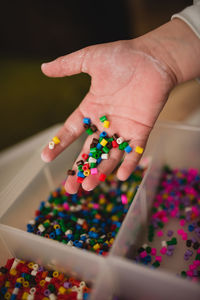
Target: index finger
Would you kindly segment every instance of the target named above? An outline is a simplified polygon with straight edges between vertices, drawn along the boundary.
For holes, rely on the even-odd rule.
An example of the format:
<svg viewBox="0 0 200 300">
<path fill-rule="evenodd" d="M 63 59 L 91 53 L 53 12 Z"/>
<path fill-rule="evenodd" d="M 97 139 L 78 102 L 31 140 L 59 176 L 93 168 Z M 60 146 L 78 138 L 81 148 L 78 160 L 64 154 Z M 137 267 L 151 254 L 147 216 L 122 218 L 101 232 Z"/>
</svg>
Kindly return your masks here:
<svg viewBox="0 0 200 300">
<path fill-rule="evenodd" d="M 56 136 L 58 143 L 59 144 L 53 143 L 52 145 L 53 149 L 50 149 L 48 144 L 45 148 L 44 148 L 41 154 L 42 161 L 49 162 L 53 160 L 67 147 L 81 135 L 84 131 L 83 123 L 82 122 L 83 118 L 83 114 L 81 112 L 79 108 L 77 108 L 69 117 L 65 122 L 63 126 L 58 132 Z"/>
</svg>

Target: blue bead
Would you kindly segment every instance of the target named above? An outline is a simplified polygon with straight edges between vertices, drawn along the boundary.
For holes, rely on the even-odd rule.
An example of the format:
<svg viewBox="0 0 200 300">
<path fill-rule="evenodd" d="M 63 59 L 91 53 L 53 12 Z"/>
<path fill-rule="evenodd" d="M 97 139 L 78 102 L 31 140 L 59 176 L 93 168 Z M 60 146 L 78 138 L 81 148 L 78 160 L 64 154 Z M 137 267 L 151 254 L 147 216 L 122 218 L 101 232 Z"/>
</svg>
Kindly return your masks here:
<svg viewBox="0 0 200 300">
<path fill-rule="evenodd" d="M 15 286 L 16 288 L 20 288 L 22 285 L 22 283 L 18 282 L 16 282 Z"/>
<path fill-rule="evenodd" d="M 87 237 L 86 236 L 82 236 L 81 235 L 80 240 L 86 241 Z"/>
<path fill-rule="evenodd" d="M 18 295 L 12 294 L 10 300 L 15 300 L 17 296 Z"/>
<path fill-rule="evenodd" d="M 56 234 L 57 235 L 61 235 L 62 233 L 61 229 L 59 228 L 58 228 L 55 230 Z"/>
<path fill-rule="evenodd" d="M 188 229 L 190 232 L 194 231 L 194 227 L 191 223 L 188 227 Z"/>
<path fill-rule="evenodd" d="M 104 130 L 102 133 L 101 131 L 100 137 L 104 137 L 103 138 L 107 136 L 107 134 Z"/>
<path fill-rule="evenodd" d="M 85 178 L 85 174 L 84 176 L 83 172 L 79 171 L 77 175 L 78 177 Z"/>
<path fill-rule="evenodd" d="M 83 121 L 84 124 L 86 124 L 90 125 L 91 121 L 90 118 L 84 118 Z"/>
<path fill-rule="evenodd" d="M 52 231 L 49 235 L 50 238 L 54 239 L 55 237 L 55 233 L 53 232 Z"/>
<path fill-rule="evenodd" d="M 2 292 L 0 293 L 4 295 L 7 291 L 7 288 L 6 287 L 2 287 L 0 291 Z"/>
<path fill-rule="evenodd" d="M 102 158 L 100 156 L 97 160 L 97 164 L 99 164 L 102 160 Z"/>
<path fill-rule="evenodd" d="M 68 239 L 72 240 L 73 238 L 73 234 L 68 234 L 67 237 Z"/>
<path fill-rule="evenodd" d="M 124 152 L 130 153 L 132 151 L 132 147 L 131 147 L 128 145 L 124 150 L 126 151 Z"/>
<path fill-rule="evenodd" d="M 93 153 L 90 152 L 89 155 L 90 156 L 92 157 Z"/>
<path fill-rule="evenodd" d="M 96 147 L 99 151 L 100 150 L 102 149 L 102 146 L 99 142 Z"/>
</svg>

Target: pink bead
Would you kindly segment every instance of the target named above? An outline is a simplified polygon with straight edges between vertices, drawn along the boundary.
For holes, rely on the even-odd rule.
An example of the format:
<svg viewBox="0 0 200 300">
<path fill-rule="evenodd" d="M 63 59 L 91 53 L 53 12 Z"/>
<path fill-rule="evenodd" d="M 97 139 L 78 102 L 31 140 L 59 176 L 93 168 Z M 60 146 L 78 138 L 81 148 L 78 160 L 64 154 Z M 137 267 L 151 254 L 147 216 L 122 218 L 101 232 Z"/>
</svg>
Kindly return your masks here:
<svg viewBox="0 0 200 300">
<path fill-rule="evenodd" d="M 185 231 L 182 235 L 182 240 L 187 240 L 188 238 L 187 232 L 186 234 Z"/>
<path fill-rule="evenodd" d="M 147 252 L 146 251 L 142 251 L 140 254 L 140 255 L 141 258 L 145 258 L 147 256 Z"/>
<path fill-rule="evenodd" d="M 194 260 L 193 263 L 196 267 L 200 266 L 200 260 Z"/>
<path fill-rule="evenodd" d="M 92 168 L 90 169 L 91 175 L 95 175 L 99 173 L 98 172 L 97 168 Z"/>
<path fill-rule="evenodd" d="M 186 222 L 184 221 L 186 220 L 182 219 L 180 221 L 180 226 L 184 226 Z"/>
<path fill-rule="evenodd" d="M 152 248 L 151 251 L 151 255 L 155 256 L 157 252 L 157 249 L 156 248 Z"/>
<path fill-rule="evenodd" d="M 157 256 L 156 255 L 155 260 L 161 262 L 162 260 L 162 256 Z"/>
<path fill-rule="evenodd" d="M 179 235 L 180 235 L 184 234 L 184 230 L 181 228 L 182 229 L 178 229 L 177 232 Z"/>
<path fill-rule="evenodd" d="M 159 237 L 163 236 L 163 232 L 164 231 L 160 230 L 158 231 L 157 232 L 157 236 Z"/>
<path fill-rule="evenodd" d="M 122 194 L 121 197 L 122 204 L 127 204 L 128 202 L 127 196 L 124 194 Z"/>
<path fill-rule="evenodd" d="M 94 203 L 93 206 L 94 209 L 98 209 L 99 208 L 99 204 L 98 203 Z"/>
<path fill-rule="evenodd" d="M 192 270 L 196 269 L 196 266 L 191 264 L 190 266 L 189 264 L 189 268 L 192 272 Z"/>
<path fill-rule="evenodd" d="M 162 219 L 163 222 L 166 223 L 168 222 L 168 219 L 165 215 Z"/>
<path fill-rule="evenodd" d="M 68 203 L 64 203 L 63 206 L 65 210 L 69 210 L 69 206 Z"/>
<path fill-rule="evenodd" d="M 160 251 L 160 253 L 164 255 L 165 253 L 166 255 L 167 248 L 166 247 L 162 247 Z"/>
<path fill-rule="evenodd" d="M 198 255 L 200 252 L 200 247 L 197 251 Z"/>
<path fill-rule="evenodd" d="M 193 272 L 188 270 L 186 273 L 187 275 L 188 276 L 192 277 L 193 276 Z"/>
</svg>

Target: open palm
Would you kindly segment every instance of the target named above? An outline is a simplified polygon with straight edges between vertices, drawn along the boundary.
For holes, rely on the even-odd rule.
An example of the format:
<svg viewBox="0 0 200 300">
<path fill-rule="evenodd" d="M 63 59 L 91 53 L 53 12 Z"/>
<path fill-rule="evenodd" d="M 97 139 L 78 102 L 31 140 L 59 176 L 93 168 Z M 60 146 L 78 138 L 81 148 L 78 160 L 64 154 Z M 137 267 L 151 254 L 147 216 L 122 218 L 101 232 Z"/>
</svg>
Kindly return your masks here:
<svg viewBox="0 0 200 300">
<path fill-rule="evenodd" d="M 42 158 L 46 161 L 51 161 L 80 135 L 84 130 L 82 120 L 85 116 L 91 118 L 92 123 L 98 127 L 99 131 L 88 137 L 84 145 L 79 158 L 81 159 L 81 153 L 89 153 L 90 144 L 93 138 L 99 136 L 99 132 L 103 131 L 102 123 L 98 119 L 105 114 L 110 122 L 110 127 L 105 131 L 111 136 L 115 133 L 129 141 L 129 145 L 133 147 L 138 146 L 145 147 L 146 142 L 150 132 L 155 122 L 167 99 L 169 92 L 173 86 L 171 78 L 167 71 L 167 67 L 146 53 L 147 51 L 137 47 L 137 42 L 133 43 L 130 41 L 120 41 L 116 42 L 88 47 L 68 55 L 59 58 L 42 66 L 42 70 L 47 76 L 54 77 L 61 77 L 83 72 L 90 74 L 92 79 L 90 90 L 79 106 L 66 121 L 64 125 L 57 134 L 61 141 L 52 152 L 47 146 L 43 151 Z M 126 154 L 123 162 L 118 170 L 117 175 L 120 180 L 124 180 L 128 178 L 140 159 L 140 155 L 134 152 Z M 112 148 L 109 159 L 101 162 L 98 167 L 99 173 L 109 174 L 118 164 L 124 153 L 117 148 Z M 84 189 L 89 190 L 93 189 L 99 182 L 99 175 L 92 175 L 85 178 L 82 185 Z M 76 193 L 80 184 L 76 180 L 76 176 L 69 176 L 66 182 L 66 190 L 71 193 Z M 75 163 L 73 169 L 77 168 Z"/>
</svg>

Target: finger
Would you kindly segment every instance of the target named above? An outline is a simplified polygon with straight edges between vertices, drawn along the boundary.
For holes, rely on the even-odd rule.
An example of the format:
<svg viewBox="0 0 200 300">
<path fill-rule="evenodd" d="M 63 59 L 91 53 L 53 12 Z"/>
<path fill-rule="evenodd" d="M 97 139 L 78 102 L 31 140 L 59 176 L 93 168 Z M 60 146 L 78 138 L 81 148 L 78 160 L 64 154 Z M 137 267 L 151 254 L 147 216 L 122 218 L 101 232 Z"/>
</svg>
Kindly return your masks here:
<svg viewBox="0 0 200 300">
<path fill-rule="evenodd" d="M 79 189 L 80 183 L 77 182 L 77 176 L 78 168 L 76 163 L 80 160 L 83 160 L 82 156 L 83 152 L 84 154 L 88 154 L 90 151 L 90 145 L 94 137 L 95 138 L 99 138 L 99 132 L 97 132 L 87 138 L 79 155 L 72 167 L 72 169 L 76 171 L 76 175 L 74 176 L 68 176 L 65 183 L 65 188 L 68 193 L 73 194 L 77 193 L 78 189 Z"/>
<path fill-rule="evenodd" d="M 139 140 L 141 141 L 134 141 L 134 145 L 133 142 L 129 144 L 132 147 L 133 151 L 130 151 L 132 152 L 126 154 L 124 160 L 119 168 L 117 172 L 117 176 L 119 180 L 124 181 L 128 179 L 128 178 L 135 169 L 141 158 L 144 151 L 144 148 L 146 143 L 147 142 Z M 142 150 L 142 153 L 137 153 L 136 151 L 141 152 Z"/>
<path fill-rule="evenodd" d="M 91 47 L 87 47 L 67 55 L 58 58 L 51 62 L 42 64 L 41 68 L 43 73 L 48 76 L 51 77 L 60 77 L 69 76 L 75 74 L 77 74 L 83 71 L 83 64 L 85 56 L 89 53 L 89 48 Z"/>
<path fill-rule="evenodd" d="M 56 158 L 61 152 L 83 133 L 84 129 L 82 119 L 83 121 L 83 116 L 79 108 L 72 113 L 66 121 L 63 126 L 59 131 L 56 136 L 60 139 L 60 143 L 55 145 L 53 149 L 49 149 L 49 146 L 46 146 L 42 152 L 41 157 L 45 162 L 49 162 Z"/>
</svg>

